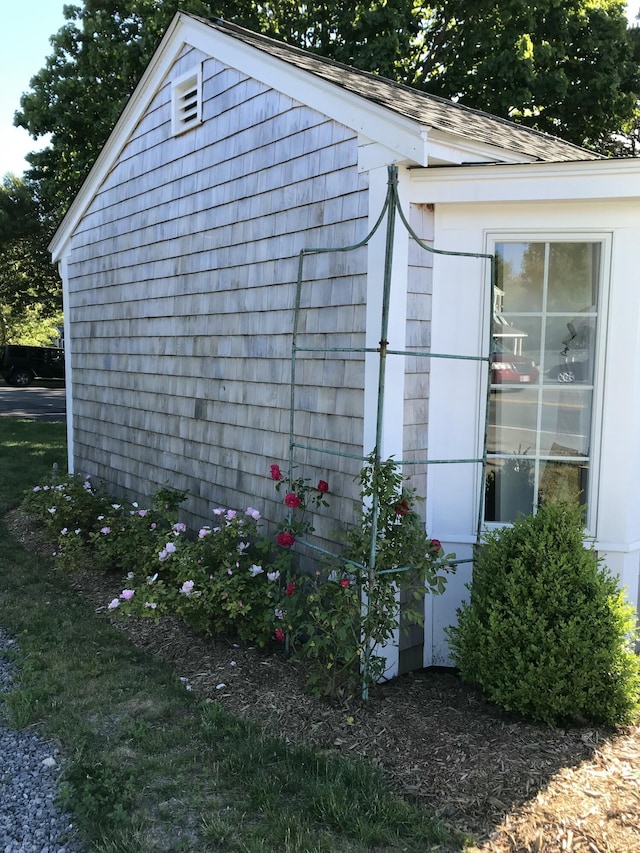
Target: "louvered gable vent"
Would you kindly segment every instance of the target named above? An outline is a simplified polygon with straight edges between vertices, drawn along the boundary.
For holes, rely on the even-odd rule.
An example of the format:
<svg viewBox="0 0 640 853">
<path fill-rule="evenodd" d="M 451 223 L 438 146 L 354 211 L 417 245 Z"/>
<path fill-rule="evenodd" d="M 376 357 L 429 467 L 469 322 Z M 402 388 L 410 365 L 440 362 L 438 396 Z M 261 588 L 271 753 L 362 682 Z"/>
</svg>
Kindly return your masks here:
<svg viewBox="0 0 640 853">
<path fill-rule="evenodd" d="M 172 135 L 178 135 L 200 124 L 202 120 L 202 78 L 201 67 L 191 71 L 174 81 L 172 87 Z"/>
</svg>

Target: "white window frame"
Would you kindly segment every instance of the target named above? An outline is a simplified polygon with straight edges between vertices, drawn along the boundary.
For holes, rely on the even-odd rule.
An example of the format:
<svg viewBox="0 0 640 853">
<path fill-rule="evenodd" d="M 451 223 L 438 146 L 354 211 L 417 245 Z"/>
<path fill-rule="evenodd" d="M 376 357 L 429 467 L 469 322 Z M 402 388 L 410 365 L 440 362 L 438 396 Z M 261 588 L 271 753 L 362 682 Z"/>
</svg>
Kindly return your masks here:
<svg viewBox="0 0 640 853">
<path fill-rule="evenodd" d="M 202 124 L 202 64 L 198 66 L 176 78 L 171 85 L 171 131 L 173 136 L 180 135 Z"/>
<path fill-rule="evenodd" d="M 599 289 L 597 311 L 597 328 L 595 348 L 589 462 L 589 474 L 586 501 L 587 508 L 586 529 L 587 536 L 594 536 L 597 528 L 597 514 L 600 474 L 602 427 L 604 412 L 604 382 L 608 329 L 608 312 L 611 278 L 612 236 L 611 231 L 579 230 L 559 230 L 553 231 L 492 229 L 485 232 L 485 244 L 487 253 L 495 254 L 496 244 L 507 242 L 540 243 L 600 243 L 601 247 Z M 489 530 L 509 526 L 510 522 L 484 521 L 485 482 L 480 485 L 483 504 L 483 526 Z M 490 343 L 488 336 L 483 342 L 483 353 L 488 352 Z M 492 333 L 493 325 L 491 321 L 489 329 L 485 336 Z"/>
</svg>

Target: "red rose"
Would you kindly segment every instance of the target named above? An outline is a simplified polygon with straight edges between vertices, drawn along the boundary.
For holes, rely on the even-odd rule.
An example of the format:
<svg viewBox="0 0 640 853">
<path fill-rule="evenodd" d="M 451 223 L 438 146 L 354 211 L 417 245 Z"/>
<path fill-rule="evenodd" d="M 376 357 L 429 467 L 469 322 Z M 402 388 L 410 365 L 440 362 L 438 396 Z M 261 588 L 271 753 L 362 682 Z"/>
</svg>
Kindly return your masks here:
<svg viewBox="0 0 640 853">
<path fill-rule="evenodd" d="M 287 532 L 282 532 L 277 535 L 276 540 L 278 544 L 284 547 L 292 547 L 295 542 L 295 537 L 291 533 Z"/>
<path fill-rule="evenodd" d="M 288 596 L 292 596 L 295 589 L 295 583 L 293 582 L 289 582 L 290 583 L 287 585 L 285 594 Z"/>
<path fill-rule="evenodd" d="M 301 501 L 299 497 L 295 493 L 291 492 L 286 495 L 284 499 L 286 505 L 291 508 L 297 508 L 301 505 Z"/>
<path fill-rule="evenodd" d="M 342 579 L 340 582 L 340 586 L 344 588 L 348 587 L 350 585 L 350 581 L 347 579 Z"/>
<path fill-rule="evenodd" d="M 270 469 L 271 471 L 271 478 L 274 480 L 279 481 L 283 479 L 283 476 L 280 469 L 279 465 L 275 464 L 272 464 Z"/>
<path fill-rule="evenodd" d="M 282 643 L 285 641 L 285 637 L 284 633 L 281 628 L 276 628 L 274 632 L 275 639 Z"/>
<path fill-rule="evenodd" d="M 437 539 L 432 539 L 431 542 L 431 550 L 436 553 L 440 551 L 442 547 L 441 542 Z"/>
<path fill-rule="evenodd" d="M 396 514 L 401 515 L 407 514 L 409 511 L 409 506 L 407 501 L 403 500 L 398 504 L 396 505 L 395 510 Z"/>
<path fill-rule="evenodd" d="M 327 482 L 323 480 L 320 480 L 317 486 L 317 490 L 322 493 L 327 493 L 329 490 L 329 486 Z"/>
</svg>

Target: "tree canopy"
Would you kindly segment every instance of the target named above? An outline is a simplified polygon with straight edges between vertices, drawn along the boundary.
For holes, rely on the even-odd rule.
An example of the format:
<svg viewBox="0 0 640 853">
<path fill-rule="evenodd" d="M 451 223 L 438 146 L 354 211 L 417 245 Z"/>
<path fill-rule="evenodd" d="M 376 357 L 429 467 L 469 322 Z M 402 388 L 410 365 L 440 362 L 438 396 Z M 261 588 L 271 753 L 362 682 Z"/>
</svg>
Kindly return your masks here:
<svg viewBox="0 0 640 853">
<path fill-rule="evenodd" d="M 556 135 L 607 154 L 620 149 L 632 131 L 640 89 L 638 62 L 626 23 L 623 0 L 445 0 L 426 6 L 416 0 L 374 0 L 347 4 L 340 0 L 323 0 L 312 5 L 291 0 L 238 0 L 223 4 L 221 0 L 84 0 L 83 4 L 63 7 L 67 23 L 51 38 L 52 53 L 32 79 L 30 91 L 24 94 L 15 121 L 35 138 L 51 133 L 51 143 L 45 150 L 29 155 L 30 175 L 53 216 L 62 214 L 94 161 L 177 8 L 208 17 L 222 17 L 315 52 Z"/>
<path fill-rule="evenodd" d="M 51 228 L 41 215 L 40 206 L 32 186 L 15 176 L 6 175 L 0 186 L 0 344 L 10 340 L 17 342 L 50 341 L 54 326 L 60 323 L 62 305 L 60 280 L 47 249 Z"/>
</svg>

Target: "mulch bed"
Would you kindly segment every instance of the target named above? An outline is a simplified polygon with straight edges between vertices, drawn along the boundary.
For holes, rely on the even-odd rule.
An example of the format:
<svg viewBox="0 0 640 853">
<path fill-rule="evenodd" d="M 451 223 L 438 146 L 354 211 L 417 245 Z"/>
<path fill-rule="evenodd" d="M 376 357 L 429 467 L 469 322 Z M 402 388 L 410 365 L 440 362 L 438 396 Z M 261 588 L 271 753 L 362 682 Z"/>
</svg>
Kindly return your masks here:
<svg viewBox="0 0 640 853">
<path fill-rule="evenodd" d="M 266 731 L 292 742 L 363 758 L 378 766 L 395 790 L 432 810 L 445 824 L 478 838 L 481 853 L 634 853 L 640 852 L 640 723 L 620 733 L 598 728 L 557 729 L 534 724 L 499 709 L 449 671 L 428 670 L 409 674 L 373 689 L 366 703 L 313 698 L 304 691 L 304 668 L 277 651 L 266 653 L 254 647 L 196 635 L 173 618 L 164 618 L 157 624 L 138 618 L 118 618 L 107 611 L 106 604 L 121 591 L 121 578 L 85 571 L 69 577 L 73 587 L 96 612 L 104 615 L 138 647 L 161 658 L 203 698 L 220 702 L 228 711 L 260 724 Z M 27 547 L 49 557 L 53 549 L 34 520 L 15 510 L 6 519 L 14 536 Z"/>
</svg>

